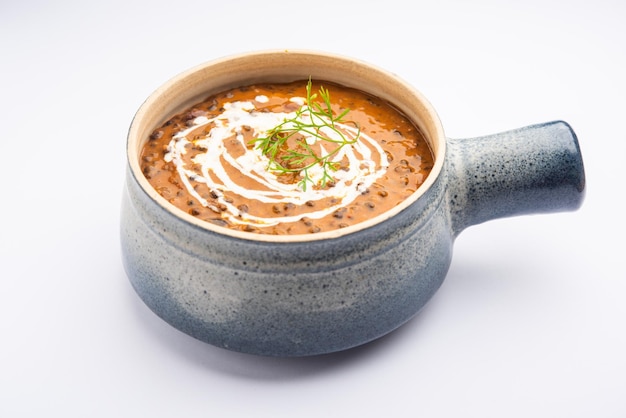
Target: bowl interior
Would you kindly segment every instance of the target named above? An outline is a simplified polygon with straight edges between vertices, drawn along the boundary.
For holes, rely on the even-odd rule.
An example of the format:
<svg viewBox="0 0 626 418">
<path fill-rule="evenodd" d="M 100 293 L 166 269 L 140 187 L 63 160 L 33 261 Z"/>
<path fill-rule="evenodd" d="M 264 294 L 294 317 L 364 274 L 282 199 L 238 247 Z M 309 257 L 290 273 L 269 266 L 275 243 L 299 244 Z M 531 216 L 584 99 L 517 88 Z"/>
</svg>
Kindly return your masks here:
<svg viewBox="0 0 626 418">
<path fill-rule="evenodd" d="M 395 75 L 365 62 L 342 56 L 320 52 L 279 50 L 255 52 L 226 57 L 196 66 L 172 78 L 155 91 L 142 105 L 133 119 L 128 136 L 127 151 L 129 167 L 135 179 L 152 199 L 185 221 L 205 229 L 243 239 L 279 242 L 307 241 L 332 238 L 354 232 L 385 220 L 412 204 L 427 190 L 441 172 L 445 153 L 445 137 L 439 120 L 432 106 L 417 90 Z M 405 201 L 391 210 L 359 224 L 339 230 L 315 234 L 279 236 L 241 232 L 213 225 L 202 221 L 172 206 L 156 192 L 141 173 L 139 155 L 151 132 L 173 116 L 212 94 L 235 87 L 261 82 L 287 82 L 310 78 L 337 83 L 364 91 L 388 101 L 406 115 L 422 130 L 434 154 L 435 165 L 425 182 Z"/>
</svg>

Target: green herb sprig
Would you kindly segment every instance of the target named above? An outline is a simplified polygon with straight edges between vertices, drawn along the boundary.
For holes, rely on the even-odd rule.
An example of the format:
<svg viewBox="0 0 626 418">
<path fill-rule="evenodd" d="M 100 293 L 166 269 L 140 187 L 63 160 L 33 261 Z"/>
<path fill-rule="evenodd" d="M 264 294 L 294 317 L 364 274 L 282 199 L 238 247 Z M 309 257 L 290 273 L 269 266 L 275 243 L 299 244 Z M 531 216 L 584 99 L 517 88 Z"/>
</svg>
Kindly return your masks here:
<svg viewBox="0 0 626 418">
<path fill-rule="evenodd" d="M 323 188 L 334 182 L 332 173 L 338 170 L 340 166 L 338 162 L 332 161 L 332 157 L 338 153 L 343 147 L 356 143 L 360 135 L 360 129 L 356 123 L 357 133 L 353 139 L 349 139 L 336 124 L 344 123 L 344 117 L 349 113 L 350 109 L 343 110 L 339 115 L 335 116 L 331 107 L 330 92 L 322 86 L 319 90 L 319 96 L 323 103 L 316 101 L 318 94 L 312 92 L 312 82 L 309 78 L 306 88 L 306 96 L 304 105 L 297 110 L 292 118 L 285 119 L 279 124 L 268 131 L 266 136 L 255 139 L 256 148 L 261 150 L 269 159 L 268 170 L 276 172 L 280 174 L 303 173 L 303 178 L 297 185 L 306 191 L 308 182 L 316 186 L 308 171 L 319 164 L 323 170 L 323 175 L 319 185 Z M 306 140 L 307 136 L 333 144 L 335 149 L 324 155 L 319 155 Z M 321 131 L 328 128 L 338 135 L 333 139 Z M 287 142 L 291 137 L 296 147 L 286 148 Z"/>
</svg>

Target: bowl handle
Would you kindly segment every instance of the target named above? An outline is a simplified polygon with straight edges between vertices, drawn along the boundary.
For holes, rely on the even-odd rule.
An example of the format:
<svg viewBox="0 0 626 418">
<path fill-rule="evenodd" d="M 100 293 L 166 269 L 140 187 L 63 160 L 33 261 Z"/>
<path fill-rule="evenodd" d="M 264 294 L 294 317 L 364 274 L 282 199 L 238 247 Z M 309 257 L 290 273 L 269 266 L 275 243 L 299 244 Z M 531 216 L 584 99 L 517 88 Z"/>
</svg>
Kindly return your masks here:
<svg viewBox="0 0 626 418">
<path fill-rule="evenodd" d="M 581 152 L 576 134 L 565 121 L 553 121 L 486 136 L 466 139 L 448 139 L 447 163 L 448 187 L 453 232 L 456 236 L 467 227 L 494 219 L 527 214 L 572 211 L 579 208 L 584 198 L 585 190 L 585 176 Z"/>
</svg>

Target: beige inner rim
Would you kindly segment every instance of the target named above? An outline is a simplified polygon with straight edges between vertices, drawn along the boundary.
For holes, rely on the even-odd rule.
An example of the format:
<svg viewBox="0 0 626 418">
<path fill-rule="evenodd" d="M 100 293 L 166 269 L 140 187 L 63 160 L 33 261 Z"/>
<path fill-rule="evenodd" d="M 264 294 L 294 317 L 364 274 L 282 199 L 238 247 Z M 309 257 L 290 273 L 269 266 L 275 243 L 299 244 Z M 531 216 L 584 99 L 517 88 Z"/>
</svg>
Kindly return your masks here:
<svg viewBox="0 0 626 418">
<path fill-rule="evenodd" d="M 279 50 L 255 52 L 227 57 L 199 65 L 172 78 L 153 93 L 141 106 L 132 122 L 128 136 L 127 150 L 129 166 L 140 185 L 157 203 L 187 222 L 218 233 L 248 240 L 276 242 L 292 242 L 317 240 L 333 238 L 355 232 L 383 221 L 395 215 L 414 202 L 429 188 L 441 172 L 445 153 L 445 143 L 443 129 L 434 109 L 420 93 L 398 77 L 386 71 L 366 63 L 346 57 L 326 53 L 298 50 Z M 393 209 L 359 224 L 339 230 L 303 235 L 271 235 L 248 233 L 217 226 L 200 220 L 172 206 L 153 189 L 141 172 L 139 161 L 140 151 L 151 132 L 175 114 L 210 95 L 230 88 L 258 82 L 287 82 L 310 77 L 338 83 L 363 90 L 390 102 L 414 121 L 425 134 L 435 155 L 435 164 L 424 184 L 411 196 Z"/>
</svg>

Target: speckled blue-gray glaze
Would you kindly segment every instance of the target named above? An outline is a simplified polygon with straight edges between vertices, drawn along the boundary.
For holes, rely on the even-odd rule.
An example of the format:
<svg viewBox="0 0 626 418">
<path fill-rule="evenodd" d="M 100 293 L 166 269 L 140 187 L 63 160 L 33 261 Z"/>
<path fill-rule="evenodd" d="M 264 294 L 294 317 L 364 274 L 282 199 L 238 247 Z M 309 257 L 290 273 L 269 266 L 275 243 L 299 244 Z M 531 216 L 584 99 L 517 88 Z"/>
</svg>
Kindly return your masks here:
<svg viewBox="0 0 626 418">
<path fill-rule="evenodd" d="M 584 197 L 585 187 L 584 167 L 577 137 L 571 127 L 564 121 L 554 121 L 487 136 L 468 139 L 448 139 L 447 169 L 449 180 L 450 210 L 453 222 L 453 229 L 456 235 L 467 227 L 498 218 L 528 214 L 575 210 L 580 207 Z"/>
<path fill-rule="evenodd" d="M 236 351 L 273 356 L 303 356 L 343 350 L 376 339 L 403 324 L 423 306 L 440 286 L 449 266 L 452 244 L 447 212 L 440 210 L 444 194 L 441 180 L 415 205 L 386 222 L 350 235 L 328 240 L 279 244 L 238 239 L 210 232 L 184 222 L 155 203 L 137 184 L 129 172 L 122 210 L 122 239 L 124 264 L 134 288 L 149 307 L 166 321 L 182 331 L 208 343 Z"/>
<path fill-rule="evenodd" d="M 585 186 L 583 164 L 576 135 L 565 122 L 552 122 L 488 136 L 468 139 L 446 139 L 434 110 L 420 94 L 393 75 L 364 63 L 327 54 L 281 51 L 228 58 L 193 69 L 170 81 L 154 93 L 139 110 L 129 132 L 127 174 L 121 214 L 122 259 L 128 276 L 138 295 L 157 315 L 183 332 L 208 343 L 236 351 L 269 356 L 305 356 L 338 351 L 361 345 L 391 332 L 417 314 L 442 284 L 450 264 L 454 239 L 468 226 L 505 216 L 573 210 L 582 204 Z M 264 239 L 208 225 L 172 207 L 154 191 L 140 172 L 138 150 L 147 135 L 169 115 L 209 91 L 253 77 L 269 81 L 306 74 L 367 90 L 395 103 L 425 131 L 436 154 L 434 170 L 420 189 L 387 214 L 334 234 L 312 234 L 318 237 Z"/>
<path fill-rule="evenodd" d="M 128 172 L 122 212 L 122 236 L 124 264 L 134 288 L 149 307 L 170 324 L 193 337 L 217 346 L 248 353 L 276 356 L 304 356 L 344 350 L 373 340 L 397 328 L 416 314 L 439 288 L 448 270 L 454 237 L 468 226 L 504 216 L 577 209 L 582 201 L 584 190 L 584 173 L 577 140 L 572 130 L 564 122 L 553 122 L 481 138 L 449 140 L 448 168 L 416 203 L 387 221 L 349 235 L 327 240 L 278 244 L 239 239 L 211 232 L 185 222 L 155 203 L 138 185 L 132 173 Z"/>
</svg>

